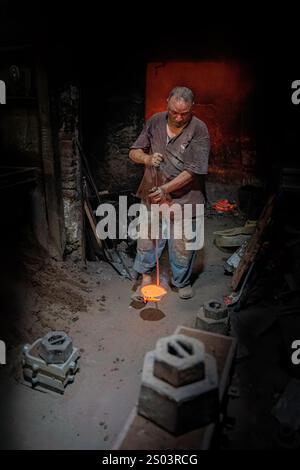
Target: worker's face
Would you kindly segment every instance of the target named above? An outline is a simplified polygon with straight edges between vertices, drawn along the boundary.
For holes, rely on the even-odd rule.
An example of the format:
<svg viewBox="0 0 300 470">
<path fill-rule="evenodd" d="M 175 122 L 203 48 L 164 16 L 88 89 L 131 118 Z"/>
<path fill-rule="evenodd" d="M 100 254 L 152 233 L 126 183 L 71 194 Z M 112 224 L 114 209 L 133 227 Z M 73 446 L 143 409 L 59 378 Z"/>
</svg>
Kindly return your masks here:
<svg viewBox="0 0 300 470">
<path fill-rule="evenodd" d="M 172 96 L 168 101 L 168 108 L 167 106 L 169 124 L 174 127 L 180 128 L 187 124 L 191 118 L 192 114 L 192 104 L 188 103 L 181 99 L 178 99 Z"/>
</svg>

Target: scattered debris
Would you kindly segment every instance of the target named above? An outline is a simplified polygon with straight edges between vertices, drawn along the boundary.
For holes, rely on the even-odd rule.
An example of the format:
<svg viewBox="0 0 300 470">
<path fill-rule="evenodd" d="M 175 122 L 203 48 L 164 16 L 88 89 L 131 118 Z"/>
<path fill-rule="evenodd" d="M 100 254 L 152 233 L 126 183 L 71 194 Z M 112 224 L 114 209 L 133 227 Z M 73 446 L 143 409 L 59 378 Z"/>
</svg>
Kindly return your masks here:
<svg viewBox="0 0 300 470">
<path fill-rule="evenodd" d="M 227 305 L 234 305 L 241 301 L 243 295 L 244 295 L 246 288 L 246 286 L 251 274 L 254 267 L 254 263 L 252 263 L 248 270 L 248 271 L 245 276 L 243 283 L 239 291 L 237 292 L 233 292 L 224 298 L 224 303 Z"/>
<path fill-rule="evenodd" d="M 275 203 L 275 197 L 273 194 L 269 199 L 260 216 L 256 226 L 255 231 L 247 245 L 245 253 L 239 265 L 234 274 L 232 282 L 232 286 L 235 291 L 237 289 L 243 277 L 253 262 L 255 261 L 258 254 L 259 253 L 263 243 L 263 236 L 267 227 L 270 222 Z"/>
<path fill-rule="evenodd" d="M 247 239 L 226 261 L 224 265 L 224 270 L 226 274 L 232 274 L 236 270 L 239 265 L 239 264 L 245 253 L 248 242 Z"/>
<path fill-rule="evenodd" d="M 237 208 L 237 204 L 228 202 L 228 199 L 222 199 L 213 204 L 212 207 L 216 212 L 221 213 L 225 213 L 232 212 Z"/>
<path fill-rule="evenodd" d="M 133 261 L 126 253 L 124 247 L 125 241 L 120 243 L 120 250 L 106 239 L 99 239 L 96 229 L 97 221 L 90 200 L 89 194 L 92 192 L 98 204 L 101 204 L 103 201 L 100 196 L 104 192 L 99 192 L 96 185 L 91 172 L 88 161 L 83 151 L 80 141 L 77 139 L 76 143 L 82 160 L 83 174 L 84 172 L 83 181 L 84 209 L 93 238 L 90 243 L 93 247 L 96 254 L 102 254 L 102 258 L 106 261 L 122 276 L 132 281 L 135 277 L 135 273 L 132 268 Z M 94 249 L 96 245 L 97 250 Z M 104 193 L 107 194 L 106 190 Z"/>
<path fill-rule="evenodd" d="M 239 247 L 251 238 L 251 235 L 254 233 L 256 225 L 256 221 L 247 221 L 245 225 L 241 227 L 236 227 L 231 229 L 220 231 L 214 231 L 215 240 L 215 244 L 220 248 L 234 248 Z"/>
</svg>

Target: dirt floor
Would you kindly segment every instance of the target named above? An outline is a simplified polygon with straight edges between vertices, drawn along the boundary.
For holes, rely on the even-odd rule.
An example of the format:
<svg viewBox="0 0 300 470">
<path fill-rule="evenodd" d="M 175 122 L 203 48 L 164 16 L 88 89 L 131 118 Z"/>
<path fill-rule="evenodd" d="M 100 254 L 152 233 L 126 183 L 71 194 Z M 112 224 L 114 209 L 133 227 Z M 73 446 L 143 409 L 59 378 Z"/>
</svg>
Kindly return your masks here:
<svg viewBox="0 0 300 470">
<path fill-rule="evenodd" d="M 7 365 L 0 368 L 1 449 L 111 449 L 138 399 L 144 355 L 148 351 L 154 349 L 157 339 L 172 334 L 178 325 L 194 327 L 197 312 L 205 300 L 229 295 L 231 277 L 224 275 L 224 263 L 230 254 L 217 248 L 213 242 L 213 231 L 241 225 L 245 220 L 239 215 L 216 216 L 208 209 L 205 220 L 205 248 L 200 251 L 195 268 L 195 297 L 190 300 L 181 300 L 171 288 L 157 309 L 153 305 L 133 304 L 130 299 L 133 283 L 119 276 L 111 266 L 104 262 L 89 262 L 85 265 L 71 262 L 57 262 L 48 259 L 33 251 L 27 250 L 21 264 L 6 270 L 7 278 L 1 285 L 6 307 L 4 311 L 7 318 L 1 331 L 1 338 L 5 339 L 8 349 Z M 223 427 L 214 444 L 216 449 L 249 449 L 294 447 L 294 440 L 283 440 L 272 410 L 290 379 L 282 362 L 282 330 L 288 334 L 295 324 L 286 317 L 279 323 L 274 321 L 275 310 L 258 305 L 236 313 L 231 312 L 231 333 L 238 337 L 239 343 Z M 21 364 L 23 344 L 30 343 L 52 330 L 63 330 L 71 336 L 74 346 L 81 350 L 80 371 L 76 374 L 74 383 L 67 386 L 64 395 L 34 390 L 24 383 Z M 167 255 L 163 254 L 161 265 L 162 279 L 166 282 L 169 274 Z"/>
<path fill-rule="evenodd" d="M 1 371 L 1 392 L 7 404 L 3 411 L 2 423 L 6 423 L 6 439 L 1 441 L 2 448 L 36 449 L 110 449 L 138 398 L 143 359 L 146 352 L 153 349 L 158 338 L 172 334 L 178 325 L 194 326 L 197 311 L 206 299 L 221 297 L 228 293 L 230 280 L 224 273 L 223 264 L 228 255 L 217 248 L 213 243 L 213 230 L 233 227 L 239 223 L 239 217 L 233 216 L 206 217 L 205 233 L 205 249 L 200 252 L 195 269 L 195 297 L 190 300 L 180 300 L 175 292 L 170 289 L 157 310 L 154 305 L 132 304 L 130 297 L 133 287 L 132 282 L 122 278 L 105 262 L 90 262 L 85 265 L 47 260 L 31 254 L 24 259 L 28 276 L 25 283 L 21 278 L 15 289 L 14 301 L 23 307 L 12 314 L 6 334 L 10 351 L 8 363 Z M 68 385 L 63 396 L 33 390 L 24 384 L 22 376 L 21 357 L 22 346 L 44 335 L 51 330 L 63 330 L 72 337 L 74 345 L 81 350 L 80 369 L 73 384 Z M 162 277 L 166 279 L 168 275 L 167 260 L 163 255 L 162 266 Z"/>
</svg>

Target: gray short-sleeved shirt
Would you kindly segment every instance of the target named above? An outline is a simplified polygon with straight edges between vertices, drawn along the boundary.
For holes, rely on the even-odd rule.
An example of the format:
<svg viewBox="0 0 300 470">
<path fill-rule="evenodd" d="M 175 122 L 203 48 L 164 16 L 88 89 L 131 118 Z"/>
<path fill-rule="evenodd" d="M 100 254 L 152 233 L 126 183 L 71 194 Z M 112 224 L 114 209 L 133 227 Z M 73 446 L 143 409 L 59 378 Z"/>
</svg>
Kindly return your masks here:
<svg viewBox="0 0 300 470">
<path fill-rule="evenodd" d="M 154 115 L 147 121 L 140 135 L 131 147 L 131 149 L 143 149 L 144 152 L 151 154 L 157 152 L 162 153 L 164 160 L 157 171 L 158 181 L 156 181 L 156 168 L 145 166 L 144 175 L 137 192 L 137 196 L 147 201 L 148 190 L 154 186 L 163 184 L 173 179 L 184 170 L 189 171 L 193 176 L 193 180 L 188 184 L 182 188 L 170 194 L 173 203 L 186 204 L 204 203 L 204 198 L 200 188 L 200 181 L 197 175 L 207 174 L 208 166 L 208 160 L 210 148 L 210 140 L 207 128 L 204 122 L 194 116 L 180 134 L 171 139 L 168 139 L 167 132 L 167 112 L 162 112 Z"/>
</svg>

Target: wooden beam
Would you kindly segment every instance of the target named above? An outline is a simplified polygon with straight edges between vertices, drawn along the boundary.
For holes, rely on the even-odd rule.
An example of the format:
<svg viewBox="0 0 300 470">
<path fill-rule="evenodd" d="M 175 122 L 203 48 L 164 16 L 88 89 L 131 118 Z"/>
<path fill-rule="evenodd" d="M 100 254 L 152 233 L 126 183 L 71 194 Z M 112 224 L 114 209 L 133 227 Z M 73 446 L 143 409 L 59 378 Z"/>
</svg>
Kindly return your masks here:
<svg viewBox="0 0 300 470">
<path fill-rule="evenodd" d="M 96 226 L 92 212 L 88 203 L 87 200 L 84 200 L 84 209 L 88 219 L 93 232 L 96 240 L 99 246 L 99 247 L 103 248 L 101 240 L 98 237 L 96 231 Z"/>
<path fill-rule="evenodd" d="M 36 68 L 36 79 L 38 100 L 38 104 L 40 127 L 41 156 L 42 162 L 44 190 L 45 196 L 46 216 L 49 234 L 48 250 L 50 255 L 58 259 L 62 259 L 63 255 L 65 242 L 64 227 L 63 223 L 64 219 L 62 196 L 59 183 L 60 175 L 56 168 L 54 161 L 54 156 L 50 118 L 48 83 L 47 72 L 42 62 L 38 62 Z"/>
<path fill-rule="evenodd" d="M 255 231 L 250 239 L 246 249 L 245 253 L 238 266 L 233 276 L 231 285 L 234 290 L 238 288 L 241 281 L 244 275 L 256 258 L 263 242 L 263 236 L 264 232 L 270 221 L 275 201 L 275 197 L 273 194 L 269 199 L 261 214 L 257 223 Z"/>
</svg>

